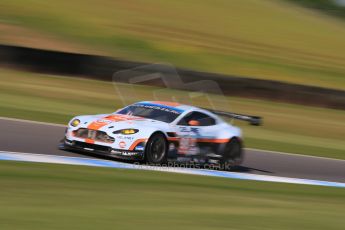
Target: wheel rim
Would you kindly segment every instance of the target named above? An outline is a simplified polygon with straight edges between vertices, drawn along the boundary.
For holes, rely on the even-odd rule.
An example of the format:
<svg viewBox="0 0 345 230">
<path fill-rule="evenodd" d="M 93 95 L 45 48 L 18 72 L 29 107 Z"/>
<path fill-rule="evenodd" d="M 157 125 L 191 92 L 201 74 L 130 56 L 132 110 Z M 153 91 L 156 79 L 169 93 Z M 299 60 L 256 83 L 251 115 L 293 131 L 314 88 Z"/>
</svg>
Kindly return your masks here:
<svg viewBox="0 0 345 230">
<path fill-rule="evenodd" d="M 151 156 L 153 161 L 156 162 L 160 162 L 164 157 L 166 149 L 165 142 L 162 138 L 156 138 L 158 139 L 153 140 L 151 147 Z"/>
</svg>

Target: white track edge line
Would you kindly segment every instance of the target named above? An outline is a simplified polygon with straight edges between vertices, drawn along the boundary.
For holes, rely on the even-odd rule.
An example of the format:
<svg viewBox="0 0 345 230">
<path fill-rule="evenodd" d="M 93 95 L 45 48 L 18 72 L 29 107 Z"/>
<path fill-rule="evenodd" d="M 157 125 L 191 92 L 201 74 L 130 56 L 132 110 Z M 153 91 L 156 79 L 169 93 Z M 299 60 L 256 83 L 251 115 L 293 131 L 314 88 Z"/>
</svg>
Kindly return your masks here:
<svg viewBox="0 0 345 230">
<path fill-rule="evenodd" d="M 255 181 L 262 181 L 278 183 L 298 184 L 331 187 L 345 188 L 345 183 L 341 182 L 331 181 L 316 180 L 310 179 L 298 178 L 275 176 L 271 176 L 256 174 L 252 174 L 244 173 L 243 172 L 243 177 L 235 175 L 241 175 L 242 173 L 233 173 L 233 176 L 229 175 L 229 177 L 220 175 L 212 174 L 208 173 L 219 172 L 213 170 L 200 170 L 201 174 L 191 171 L 172 171 L 168 168 L 164 170 L 156 170 L 155 167 L 151 168 L 147 167 L 141 169 L 144 170 L 155 171 L 159 171 L 171 173 L 178 173 L 203 176 L 223 177 L 233 179 L 237 179 Z M 14 152 L 0 151 L 0 153 L 9 154 L 19 155 L 26 156 L 52 157 L 53 158 L 57 156 L 55 155 L 36 154 L 21 152 Z M 70 164 L 65 162 L 43 161 L 26 160 L 16 159 L 7 160 L 11 161 L 47 163 L 60 164 L 64 164 L 68 165 Z M 59 156 L 68 162 L 68 159 L 73 159 L 79 157 Z M 80 164 L 85 166 L 102 167 L 102 165 Z M 99 160 L 99 162 L 110 162 L 107 160 Z M 78 158 L 81 160 L 88 160 L 88 158 Z M 76 161 L 71 165 L 79 165 Z M 123 163 L 119 163 L 122 165 L 127 165 L 129 164 Z M 110 168 L 119 168 L 114 166 L 110 166 Z M 127 169 L 136 169 L 132 167 Z M 182 170 L 186 170 L 183 167 Z M 205 171 L 206 174 L 202 174 Z"/>
<path fill-rule="evenodd" d="M 47 122 L 43 122 L 37 121 L 29 120 L 14 118 L 4 117 L 0 117 L 0 120 L 2 120 L 15 121 L 22 122 L 35 124 L 51 126 L 62 127 L 66 127 L 66 125 L 51 123 Z"/>
<path fill-rule="evenodd" d="M 277 151 L 267 150 L 261 149 L 249 148 L 245 148 L 246 150 L 262 152 L 273 153 L 275 154 L 286 155 L 298 157 L 314 158 L 319 159 L 329 160 L 336 161 L 344 161 L 345 163 L 345 160 L 341 159 L 332 158 L 326 157 L 317 156 L 307 155 L 296 153 L 283 152 Z"/>
</svg>

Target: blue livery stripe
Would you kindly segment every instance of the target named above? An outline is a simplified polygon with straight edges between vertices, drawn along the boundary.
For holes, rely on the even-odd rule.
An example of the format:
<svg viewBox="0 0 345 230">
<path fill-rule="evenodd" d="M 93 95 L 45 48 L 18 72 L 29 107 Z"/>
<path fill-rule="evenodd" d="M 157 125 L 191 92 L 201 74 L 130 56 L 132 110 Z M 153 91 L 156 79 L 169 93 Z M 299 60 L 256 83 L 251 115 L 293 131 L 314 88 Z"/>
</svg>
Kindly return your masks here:
<svg viewBox="0 0 345 230">
<path fill-rule="evenodd" d="M 141 103 L 137 103 L 135 104 L 144 105 L 151 106 L 155 106 L 168 109 L 181 113 L 185 112 L 184 111 L 184 110 L 174 107 L 165 105 L 152 103 L 146 102 L 139 102 Z"/>
</svg>

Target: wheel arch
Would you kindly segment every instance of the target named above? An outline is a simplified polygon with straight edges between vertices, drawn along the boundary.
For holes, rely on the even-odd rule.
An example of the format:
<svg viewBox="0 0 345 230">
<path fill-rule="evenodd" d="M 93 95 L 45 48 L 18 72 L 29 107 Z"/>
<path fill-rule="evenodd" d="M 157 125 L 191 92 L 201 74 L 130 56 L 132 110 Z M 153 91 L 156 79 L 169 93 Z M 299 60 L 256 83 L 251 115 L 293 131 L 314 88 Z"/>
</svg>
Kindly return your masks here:
<svg viewBox="0 0 345 230">
<path fill-rule="evenodd" d="M 147 154 L 148 148 L 149 147 L 148 144 L 153 136 L 157 134 L 160 134 L 165 137 L 164 138 L 166 145 L 166 155 L 165 159 L 167 156 L 169 147 L 169 143 L 167 137 L 167 136 L 164 132 L 160 130 L 155 130 L 157 131 L 152 132 L 148 139 L 147 140 L 145 144 L 144 158 L 144 162 L 145 160 L 147 163 L 148 158 Z"/>
<path fill-rule="evenodd" d="M 163 134 L 166 140 L 167 140 L 168 136 L 167 138 L 167 134 L 160 130 L 155 130 L 157 131 L 153 131 L 149 137 L 148 140 L 154 135 L 157 134 Z"/>
<path fill-rule="evenodd" d="M 239 142 L 241 149 L 242 153 L 243 151 L 242 152 L 243 148 L 243 142 L 241 137 L 237 136 L 233 136 L 229 137 L 227 142 L 221 143 L 218 148 L 218 152 L 219 154 L 223 154 L 227 145 L 231 143 L 233 140 L 234 142 L 234 140 Z"/>
</svg>

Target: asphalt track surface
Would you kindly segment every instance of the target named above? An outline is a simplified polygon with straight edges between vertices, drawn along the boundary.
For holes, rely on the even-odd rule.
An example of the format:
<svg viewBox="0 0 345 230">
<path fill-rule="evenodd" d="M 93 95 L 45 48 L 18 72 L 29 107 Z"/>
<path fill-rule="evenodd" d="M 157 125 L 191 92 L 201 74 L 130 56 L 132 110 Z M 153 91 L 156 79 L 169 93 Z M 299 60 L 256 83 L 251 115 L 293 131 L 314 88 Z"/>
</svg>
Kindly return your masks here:
<svg viewBox="0 0 345 230">
<path fill-rule="evenodd" d="M 235 170 L 238 172 L 242 172 L 267 175 L 310 179 L 340 182 L 345 182 L 345 161 L 332 159 L 306 156 L 250 149 L 245 149 L 246 156 L 242 166 Z M 94 158 L 95 156 L 63 151 L 57 149 L 58 144 L 63 136 L 65 128 L 61 126 L 39 123 L 35 123 L 17 120 L 0 119 L 0 151 L 34 153 L 51 155 L 70 156 Z"/>
</svg>

